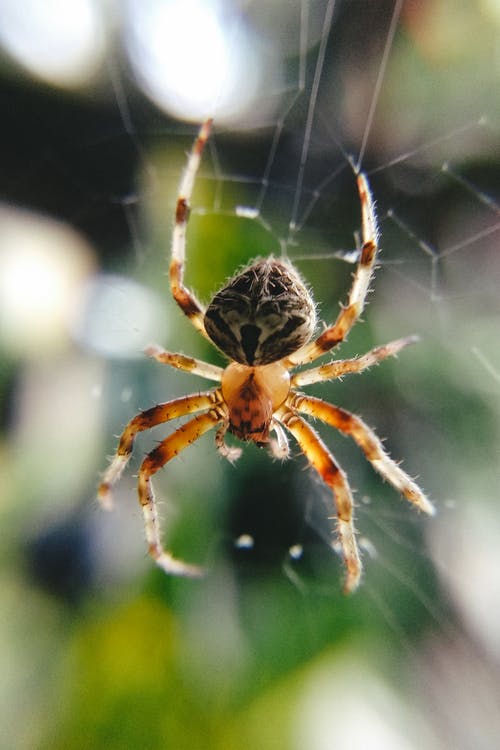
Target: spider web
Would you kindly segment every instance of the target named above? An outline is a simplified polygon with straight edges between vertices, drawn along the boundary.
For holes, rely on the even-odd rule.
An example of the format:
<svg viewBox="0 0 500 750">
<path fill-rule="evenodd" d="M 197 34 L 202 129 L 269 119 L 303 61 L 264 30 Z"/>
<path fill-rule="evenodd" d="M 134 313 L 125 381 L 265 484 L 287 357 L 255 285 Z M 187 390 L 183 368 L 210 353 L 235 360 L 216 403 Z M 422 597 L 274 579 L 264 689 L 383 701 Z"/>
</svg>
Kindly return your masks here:
<svg viewBox="0 0 500 750">
<path fill-rule="evenodd" d="M 303 2 L 286 8 L 286 46 L 278 12 L 273 26 L 258 2 L 248 4 L 248 22 L 280 47 L 281 81 L 262 93 L 260 110 L 230 125 L 217 123 L 197 180 L 188 243 L 188 282 L 206 300 L 233 270 L 258 255 L 288 254 L 311 283 L 323 320 L 330 321 L 346 297 L 359 243 L 359 207 L 351 162 L 367 173 L 376 201 L 383 249 L 364 321 L 353 330 L 340 356 L 355 356 L 380 343 L 416 332 L 421 343 L 359 378 L 318 386 L 314 393 L 362 415 L 387 441 L 388 450 L 420 481 L 438 507 L 438 516 L 428 522 L 403 504 L 389 487 L 379 482 L 358 451 L 339 436 L 320 430 L 356 489 L 357 519 L 366 571 L 358 605 L 383 623 L 418 676 L 413 686 L 421 716 L 428 720 L 436 703 L 431 729 L 436 747 L 446 746 L 443 736 L 459 748 L 474 746 L 474 724 L 498 731 L 488 694 L 499 685 L 498 674 L 486 664 L 499 661 L 498 623 L 498 521 L 495 514 L 499 475 L 500 311 L 500 226 L 498 101 L 490 94 L 499 86 L 491 28 L 499 19 L 493 3 L 475 4 L 391 2 Z M 152 337 L 167 347 L 215 361 L 213 353 L 183 323 L 166 295 L 166 255 L 176 188 L 195 129 L 167 118 L 143 96 L 120 57 L 109 57 L 107 94 L 91 107 L 81 102 L 58 110 L 63 122 L 45 120 L 47 152 L 35 167 L 26 146 L 23 168 L 8 180 L 9 199 L 37 206 L 76 225 L 99 250 L 106 286 L 124 300 L 122 305 L 104 307 L 101 288 L 92 287 L 89 306 L 99 312 L 74 333 L 83 349 L 105 351 L 110 340 L 133 341 L 111 352 L 116 358 L 108 386 L 103 376 L 97 387 L 111 412 L 107 428 L 116 429 L 137 409 L 196 388 L 178 373 L 150 372 L 151 364 L 132 359 Z M 330 553 L 329 496 L 300 460 L 281 467 L 248 450 L 237 471 L 214 460 L 212 443 L 203 440 L 158 480 L 159 492 L 170 499 L 181 494 L 189 516 L 201 517 L 190 536 L 203 535 L 211 525 L 226 523 L 236 562 L 250 579 L 268 563 L 301 594 L 311 643 L 324 639 L 323 627 L 343 633 L 341 619 L 354 616 L 338 599 L 340 567 Z M 220 501 L 209 522 L 198 504 L 209 480 L 236 508 L 230 514 Z M 129 541 L 131 566 L 142 559 L 140 526 L 120 529 Z M 453 685 L 473 671 L 476 696 L 459 697 Z M 316 621 L 314 608 L 334 607 L 341 614 Z M 311 746 L 311 717 L 305 713 L 301 730 Z M 169 524 L 181 510 L 174 500 L 174 511 L 163 511 Z M 45 176 L 50 175 L 52 191 L 42 197 Z M 129 482 L 118 502 L 135 491 Z M 447 700 L 460 706 L 450 718 Z M 147 298 L 132 305 L 139 288 Z M 96 343 L 95 328 L 105 343 Z"/>
<path fill-rule="evenodd" d="M 324 320 L 330 320 L 346 294 L 356 252 L 359 210 L 349 158 L 367 172 L 376 199 L 381 231 L 382 255 L 367 314 L 373 344 L 416 332 L 424 342 L 401 356 L 386 386 L 378 373 L 369 376 L 376 386 L 345 382 L 346 395 L 326 386 L 319 391 L 362 414 L 387 437 L 392 455 L 405 456 L 408 470 L 418 475 L 444 508 L 465 502 L 471 490 L 469 478 L 479 470 L 491 486 L 491 449 L 474 458 L 475 470 L 456 475 L 456 452 L 469 457 L 496 435 L 491 421 L 476 416 L 480 439 L 470 439 L 469 413 L 495 410 L 500 362 L 492 346 L 498 319 L 498 183 L 490 157 L 498 143 L 496 106 L 488 98 L 488 83 L 470 99 L 458 82 L 466 69 L 471 80 L 483 73 L 487 62 L 478 56 L 464 60 L 452 49 L 460 30 L 447 29 L 446 3 L 434 28 L 430 11 L 418 13 L 411 3 L 347 4 L 325 3 L 297 5 L 292 26 L 297 53 L 286 59 L 286 84 L 281 92 L 272 91 L 262 106 L 265 121 L 256 136 L 217 125 L 199 177 L 190 232 L 188 279 L 206 300 L 228 273 L 257 254 L 285 253 L 295 261 L 313 285 Z M 164 218 L 164 206 L 172 203 L 185 149 L 165 157 L 165 135 L 160 125 L 158 136 L 137 122 L 137 111 L 127 99 L 120 70 L 112 69 L 113 91 L 126 134 L 136 152 L 143 179 L 142 190 L 120 202 L 130 230 L 138 268 L 147 262 L 151 251 L 138 223 L 141 208 L 148 207 L 156 226 L 156 246 L 164 245 L 171 221 Z M 353 332 L 341 354 L 351 356 L 367 348 L 365 330 Z M 351 473 L 359 474 L 360 458 L 336 441 L 335 450 Z M 381 514 L 410 524 L 409 538 L 416 522 L 407 520 L 408 512 L 387 504 Z M 370 488 L 357 513 L 375 521 Z M 455 404 L 465 404 L 463 419 L 454 420 Z M 207 243 L 218 242 L 207 267 Z M 180 139 L 187 150 L 193 131 Z M 184 333 L 176 345 L 188 351 Z M 325 537 L 329 529 L 313 522 Z M 449 431 L 443 430 L 443 419 L 448 419 Z M 441 458 L 436 472 L 435 450 Z M 162 249 L 155 257 L 164 263 Z"/>
</svg>

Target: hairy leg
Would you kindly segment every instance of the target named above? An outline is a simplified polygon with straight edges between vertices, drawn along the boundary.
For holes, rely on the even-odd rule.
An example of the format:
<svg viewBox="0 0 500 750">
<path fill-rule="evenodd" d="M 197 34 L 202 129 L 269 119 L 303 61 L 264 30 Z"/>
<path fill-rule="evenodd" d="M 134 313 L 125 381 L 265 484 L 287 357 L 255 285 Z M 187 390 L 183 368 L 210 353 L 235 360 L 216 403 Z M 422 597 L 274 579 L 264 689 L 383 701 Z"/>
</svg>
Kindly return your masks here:
<svg viewBox="0 0 500 750">
<path fill-rule="evenodd" d="M 344 587 L 344 592 L 349 593 L 355 590 L 359 584 L 362 570 L 362 566 L 355 537 L 355 532 L 353 520 L 353 499 L 346 475 L 337 464 L 329 451 L 313 428 L 293 412 L 283 408 L 278 415 L 280 422 L 288 429 L 295 438 L 310 463 L 316 470 L 322 479 L 331 489 L 336 510 L 337 526 L 337 531 L 347 571 Z"/>
<path fill-rule="evenodd" d="M 295 393 L 290 400 L 293 407 L 299 411 L 319 419 L 346 434 L 350 435 L 361 449 L 376 471 L 396 489 L 404 495 L 407 500 L 423 511 L 431 515 L 435 512 L 434 507 L 419 487 L 384 450 L 382 443 L 372 429 L 367 426 L 361 418 L 345 410 L 316 398 Z"/>
<path fill-rule="evenodd" d="M 291 376 L 291 387 L 301 386 L 338 378 L 351 373 L 359 373 L 372 366 L 377 364 L 384 359 L 390 356 L 395 356 L 407 345 L 418 342 L 418 336 L 410 336 L 397 340 L 393 341 L 387 344 L 376 347 L 360 357 L 344 360 L 339 360 L 314 368 L 308 369 Z"/>
<path fill-rule="evenodd" d="M 192 373 L 220 383 L 222 376 L 223 368 L 210 364 L 198 359 L 181 354 L 169 352 L 153 343 L 145 348 L 145 354 L 160 363 L 169 365 L 177 369 Z"/>
<path fill-rule="evenodd" d="M 157 507 L 151 482 L 151 477 L 169 461 L 208 431 L 220 424 L 222 418 L 215 409 L 207 413 L 197 416 L 179 428 L 164 440 L 146 456 L 139 471 L 138 488 L 139 500 L 143 515 L 148 551 L 159 567 L 169 574 L 188 576 L 199 576 L 203 574 L 203 570 L 197 566 L 188 564 L 174 558 L 171 553 L 165 550 L 161 542 L 160 528 Z"/>
<path fill-rule="evenodd" d="M 359 318 L 363 310 L 369 289 L 369 285 L 374 269 L 378 248 L 378 235 L 374 203 L 366 176 L 360 171 L 357 175 L 357 184 L 361 206 L 362 228 L 362 246 L 358 263 L 349 295 L 348 304 L 342 307 L 335 323 L 324 331 L 316 340 L 302 347 L 299 351 L 288 358 L 287 364 L 294 365 L 305 364 L 319 357 L 344 340 L 353 326 Z"/>
<path fill-rule="evenodd" d="M 116 453 L 104 474 L 98 489 L 98 499 L 102 506 L 109 510 L 112 506 L 111 493 L 112 489 L 122 474 L 130 458 L 137 433 L 143 431 L 181 416 L 206 409 L 213 408 L 221 398 L 218 390 L 203 393 L 186 396 L 155 406 L 137 415 L 130 421 L 121 435 Z"/>
<path fill-rule="evenodd" d="M 212 120 L 207 120 L 200 129 L 188 159 L 187 165 L 180 184 L 176 207 L 169 274 L 172 295 L 184 314 L 188 317 L 196 329 L 201 333 L 206 336 L 204 324 L 204 309 L 191 290 L 184 285 L 184 272 L 186 241 L 186 232 L 189 218 L 190 206 L 194 183 L 201 159 L 202 152 L 210 134 Z"/>
</svg>

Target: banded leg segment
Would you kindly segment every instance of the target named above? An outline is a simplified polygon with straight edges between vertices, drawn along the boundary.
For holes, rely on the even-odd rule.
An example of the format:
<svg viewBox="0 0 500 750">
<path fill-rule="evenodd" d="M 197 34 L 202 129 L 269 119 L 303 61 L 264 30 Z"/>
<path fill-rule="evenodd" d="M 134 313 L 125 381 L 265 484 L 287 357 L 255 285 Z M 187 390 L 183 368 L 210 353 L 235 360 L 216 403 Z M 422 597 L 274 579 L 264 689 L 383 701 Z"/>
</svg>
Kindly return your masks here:
<svg viewBox="0 0 500 750">
<path fill-rule="evenodd" d="M 339 407 L 326 403 L 319 399 L 301 394 L 297 394 L 291 397 L 291 405 L 300 412 L 321 420 L 331 426 L 352 437 L 376 471 L 410 502 L 421 510 L 432 516 L 435 512 L 434 507 L 416 483 L 400 467 L 388 454 L 383 447 L 382 443 L 373 430 L 359 417 Z"/>
<path fill-rule="evenodd" d="M 222 398 L 217 389 L 203 393 L 185 396 L 153 407 L 135 416 L 127 425 L 121 436 L 116 453 L 107 469 L 99 486 L 97 496 L 101 505 L 107 509 L 112 508 L 111 490 L 122 474 L 130 458 L 137 433 L 151 428 L 157 425 L 188 414 L 214 407 Z"/>
<path fill-rule="evenodd" d="M 193 577 L 203 575 L 203 569 L 197 566 L 185 563 L 173 557 L 171 553 L 165 550 L 161 542 L 160 528 L 157 507 L 151 482 L 151 477 L 169 461 L 208 431 L 216 427 L 224 418 L 216 409 L 196 417 L 180 427 L 163 441 L 147 455 L 142 464 L 139 473 L 138 488 L 139 500 L 142 510 L 149 553 L 159 567 L 169 574 Z"/>
<path fill-rule="evenodd" d="M 339 360 L 294 374 L 291 378 L 291 387 L 307 385 L 328 380 L 332 380 L 351 373 L 359 373 L 372 366 L 377 364 L 384 359 L 391 356 L 396 356 L 400 350 L 409 345 L 418 341 L 418 336 L 411 336 L 393 341 L 387 344 L 376 347 L 360 357 L 344 360 Z"/>
<path fill-rule="evenodd" d="M 154 344 L 150 344 L 145 350 L 146 355 L 154 359 L 159 363 L 169 365 L 177 369 L 195 374 L 217 382 L 221 382 L 223 370 L 223 368 L 211 364 L 198 359 L 181 354 L 169 352 Z"/>
<path fill-rule="evenodd" d="M 373 273 L 378 249 L 378 233 L 374 203 L 366 176 L 360 171 L 357 175 L 357 184 L 361 206 L 362 230 L 362 246 L 359 260 L 348 299 L 348 304 L 342 308 L 334 324 L 328 328 L 314 341 L 306 345 L 295 354 L 291 355 L 287 361 L 293 365 L 305 364 L 312 361 L 325 353 L 343 341 L 360 316 L 364 308 L 371 278 Z"/>
<path fill-rule="evenodd" d="M 332 489 L 337 518 L 337 531 L 347 571 L 344 587 L 344 593 L 350 593 L 358 587 L 362 570 L 362 566 L 356 541 L 353 519 L 353 500 L 347 477 L 313 428 L 293 412 L 284 410 L 278 415 L 279 419 L 295 438 L 310 463 L 316 470 L 322 479 Z"/>
<path fill-rule="evenodd" d="M 204 315 L 203 307 L 192 292 L 184 284 L 184 273 L 186 238 L 186 231 L 189 218 L 190 206 L 194 183 L 201 159 L 202 152 L 210 134 L 212 120 L 207 120 L 202 126 L 189 156 L 187 165 L 180 184 L 176 207 L 169 274 L 172 295 L 184 314 L 188 317 L 196 329 L 201 333 L 206 336 L 203 319 Z"/>
</svg>

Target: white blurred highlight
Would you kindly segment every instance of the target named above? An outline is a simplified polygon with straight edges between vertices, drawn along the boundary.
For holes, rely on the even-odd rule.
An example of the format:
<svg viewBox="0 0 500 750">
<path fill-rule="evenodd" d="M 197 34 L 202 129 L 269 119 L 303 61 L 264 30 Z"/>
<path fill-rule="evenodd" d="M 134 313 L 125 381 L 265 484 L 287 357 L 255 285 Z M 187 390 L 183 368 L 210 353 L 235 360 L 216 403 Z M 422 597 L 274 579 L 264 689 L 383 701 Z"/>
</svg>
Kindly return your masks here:
<svg viewBox="0 0 500 750">
<path fill-rule="evenodd" d="M 195 121 L 214 114 L 219 122 L 233 119 L 252 108 L 263 85 L 263 68 L 260 56 L 261 44 L 233 13 L 225 13 L 223 4 L 214 0 L 152 0 L 146 4 L 140 0 L 128 0 L 127 9 L 125 42 L 133 69 L 143 90 L 158 106 L 175 116 Z M 266 65 L 266 88 L 269 93 L 276 71 L 272 65 Z"/>
<path fill-rule="evenodd" d="M 293 745 L 294 750 L 330 750 L 335 747 L 344 750 L 355 750 L 366 748 L 373 750 L 416 750 L 424 747 L 428 750 L 436 747 L 432 733 L 426 729 L 415 705 L 410 713 L 402 696 L 398 696 L 380 677 L 356 660 L 347 656 L 343 659 L 332 656 L 331 660 L 325 659 L 317 664 L 306 674 L 294 714 Z"/>
<path fill-rule="evenodd" d="M 449 512 L 443 511 L 430 531 L 431 548 L 439 571 L 452 595 L 454 604 L 460 613 L 465 625 L 496 662 L 500 661 L 500 553 L 498 541 L 500 537 L 500 522 L 496 508 L 481 500 L 481 493 L 471 486 L 463 499 Z"/>
<path fill-rule="evenodd" d="M 165 337 L 166 327 L 166 314 L 161 300 L 150 290 L 136 282 L 117 275 L 97 275 L 81 287 L 79 311 L 73 322 L 72 329 L 73 336 L 83 346 L 94 351 L 102 356 L 120 358 L 131 358 L 143 356 L 144 347 L 153 340 L 160 340 Z"/>
<path fill-rule="evenodd" d="M 235 547 L 239 549 L 252 549 L 254 546 L 254 539 L 251 535 L 247 534 L 241 534 L 235 541 Z"/>
<path fill-rule="evenodd" d="M 105 35 L 98 6 L 95 0 L 67 0 L 63 3 L 57 0 L 3 0 L 0 30 L 0 42 L 9 55 L 20 65 L 37 77 L 58 86 L 69 87 L 84 85 L 90 81 L 95 74 L 103 59 L 105 47 Z"/>
<path fill-rule="evenodd" d="M 0 207 L 0 341 L 7 351 L 17 356 L 28 356 L 52 350 L 66 344 L 68 340 L 67 323 L 75 313 L 75 303 L 81 283 L 94 271 L 94 255 L 90 246 L 70 227 L 37 214 L 8 207 Z"/>
</svg>

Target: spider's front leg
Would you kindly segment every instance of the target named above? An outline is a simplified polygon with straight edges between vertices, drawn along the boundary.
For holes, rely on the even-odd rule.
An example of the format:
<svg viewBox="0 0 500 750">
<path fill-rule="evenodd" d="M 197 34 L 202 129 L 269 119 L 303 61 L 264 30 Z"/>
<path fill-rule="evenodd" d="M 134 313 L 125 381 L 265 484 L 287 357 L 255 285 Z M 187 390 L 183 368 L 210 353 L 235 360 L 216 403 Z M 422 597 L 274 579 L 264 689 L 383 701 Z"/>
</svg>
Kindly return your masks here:
<svg viewBox="0 0 500 750">
<path fill-rule="evenodd" d="M 316 470 L 325 483 L 331 488 L 336 509 L 337 523 L 337 531 L 347 571 L 344 587 L 344 593 L 351 593 L 358 587 L 362 571 L 362 565 L 355 536 L 355 530 L 353 520 L 353 500 L 347 477 L 313 428 L 294 412 L 285 408 L 277 414 L 279 419 L 295 438 L 309 462 Z"/>
<path fill-rule="evenodd" d="M 100 503 L 105 509 L 112 509 L 112 489 L 121 476 L 130 459 L 135 438 L 138 432 L 147 430 L 157 425 L 185 415 L 213 407 L 218 398 L 216 390 L 183 397 L 158 405 L 138 414 L 130 421 L 121 435 L 116 453 L 107 469 L 99 486 L 97 496 Z"/>
<path fill-rule="evenodd" d="M 196 417 L 180 427 L 163 441 L 147 455 L 142 464 L 139 473 L 138 487 L 139 499 L 143 515 L 148 551 L 159 567 L 169 574 L 193 577 L 203 575 L 203 569 L 195 565 L 188 564 L 173 557 L 162 545 L 157 507 L 150 478 L 170 460 L 208 431 L 217 426 L 225 417 L 218 409 L 214 409 L 209 412 Z"/>
<path fill-rule="evenodd" d="M 292 396 L 290 402 L 293 407 L 301 412 L 318 419 L 348 435 L 355 441 L 375 470 L 397 490 L 403 494 L 407 500 L 424 512 L 430 515 L 435 514 L 435 508 L 417 484 L 400 467 L 386 452 L 381 441 L 372 429 L 368 427 L 362 419 L 346 410 L 313 397 L 298 393 Z"/>
</svg>

